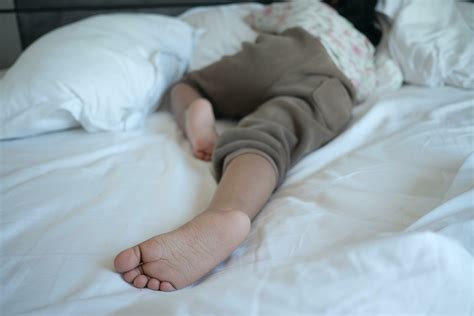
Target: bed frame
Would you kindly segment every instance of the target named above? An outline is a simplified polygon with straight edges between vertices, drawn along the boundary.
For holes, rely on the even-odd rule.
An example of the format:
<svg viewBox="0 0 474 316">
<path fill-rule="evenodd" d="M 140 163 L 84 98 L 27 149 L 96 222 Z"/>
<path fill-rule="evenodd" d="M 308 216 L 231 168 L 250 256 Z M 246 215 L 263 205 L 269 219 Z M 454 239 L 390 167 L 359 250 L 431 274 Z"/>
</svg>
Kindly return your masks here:
<svg viewBox="0 0 474 316">
<path fill-rule="evenodd" d="M 0 52 L 0 68 L 6 67 L 12 64 L 19 54 L 34 41 L 42 35 L 56 28 L 96 14 L 116 12 L 146 12 L 170 15 L 178 15 L 191 7 L 229 4 L 234 3 L 257 2 L 267 4 L 276 1 L 268 0 L 242 0 L 238 1 L 222 0 L 0 0 L 0 38 L 4 39 L 6 43 L 4 52 Z"/>
<path fill-rule="evenodd" d="M 150 12 L 168 15 L 177 15 L 194 6 L 204 6 L 226 4 L 240 2 L 252 2 L 269 3 L 273 1 L 269 0 L 257 1 L 247 0 L 239 1 L 217 0 L 119 0 L 70 0 L 66 1 L 54 0 L 16 0 L 15 9 L 17 15 L 22 47 L 25 48 L 40 36 L 53 29 L 58 27 L 81 19 L 96 14 L 111 12 Z"/>
</svg>

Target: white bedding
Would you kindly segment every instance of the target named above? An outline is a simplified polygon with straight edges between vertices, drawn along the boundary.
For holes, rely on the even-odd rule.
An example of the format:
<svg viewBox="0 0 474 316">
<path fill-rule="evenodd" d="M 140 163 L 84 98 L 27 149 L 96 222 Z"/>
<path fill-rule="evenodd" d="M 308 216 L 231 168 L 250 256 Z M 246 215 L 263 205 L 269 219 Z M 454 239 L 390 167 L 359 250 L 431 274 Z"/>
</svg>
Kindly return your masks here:
<svg viewBox="0 0 474 316">
<path fill-rule="evenodd" d="M 402 69 L 405 81 L 410 83 L 435 87 L 445 85 L 474 89 L 474 30 L 470 26 L 474 11 L 474 4 L 451 0 L 400 0 L 396 1 L 382 0 L 379 4 L 379 10 L 392 18 L 393 23 L 388 42 L 391 56 Z"/>
<path fill-rule="evenodd" d="M 368 314 L 472 315 L 474 287 L 473 261 L 474 199 L 473 190 L 474 92 L 452 88 L 425 88 L 409 86 L 365 103 L 354 110 L 355 121 L 339 138 L 301 161 L 290 173 L 287 180 L 253 223 L 251 234 L 232 256 L 196 285 L 171 293 L 138 290 L 125 283 L 113 269 L 112 261 L 117 252 L 153 235 L 173 229 L 191 218 L 206 206 L 216 186 L 208 164 L 193 158 L 189 146 L 167 112 L 159 112 L 150 117 L 144 130 L 119 134 L 89 134 L 80 129 L 0 143 L 1 165 L 1 217 L 0 274 L 2 315 L 233 315 Z"/>
</svg>

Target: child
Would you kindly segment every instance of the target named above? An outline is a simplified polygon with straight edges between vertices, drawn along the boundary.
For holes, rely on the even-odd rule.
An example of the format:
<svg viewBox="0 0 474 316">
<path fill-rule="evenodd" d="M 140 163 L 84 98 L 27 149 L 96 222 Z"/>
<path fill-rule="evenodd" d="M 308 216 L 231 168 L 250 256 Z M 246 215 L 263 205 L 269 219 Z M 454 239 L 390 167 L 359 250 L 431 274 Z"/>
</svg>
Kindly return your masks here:
<svg viewBox="0 0 474 316">
<path fill-rule="evenodd" d="M 355 91 L 350 81 L 334 64 L 320 41 L 301 28 L 291 28 L 278 35 L 260 35 L 254 43 L 245 43 L 240 53 L 227 57 L 201 70 L 190 73 L 171 89 L 172 111 L 179 125 L 190 141 L 195 157 L 204 160 L 212 160 L 219 185 L 210 204 L 204 212 L 174 231 L 154 237 L 122 252 L 115 259 L 116 270 L 123 274 L 124 279 L 138 288 L 146 287 L 153 290 L 171 291 L 188 286 L 206 274 L 231 254 L 248 235 L 252 220 L 263 207 L 273 192 L 284 179 L 286 173 L 299 159 L 330 141 L 340 133 L 350 120 Z M 241 120 L 237 127 L 228 130 L 218 137 L 214 127 L 215 116 Z M 368 1 L 362 11 L 374 12 L 374 1 Z M 341 9 L 347 1 L 333 1 L 329 4 Z M 360 17 L 349 10 L 345 15 L 356 17 Z M 374 32 L 372 25 L 365 33 Z"/>
</svg>

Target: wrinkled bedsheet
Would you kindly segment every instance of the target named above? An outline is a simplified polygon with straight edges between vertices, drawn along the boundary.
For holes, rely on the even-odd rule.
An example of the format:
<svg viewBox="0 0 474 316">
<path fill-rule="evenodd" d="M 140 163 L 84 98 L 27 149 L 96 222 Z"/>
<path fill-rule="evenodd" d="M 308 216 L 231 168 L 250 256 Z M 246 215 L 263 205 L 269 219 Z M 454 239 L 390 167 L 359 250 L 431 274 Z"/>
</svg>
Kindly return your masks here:
<svg viewBox="0 0 474 316">
<path fill-rule="evenodd" d="M 168 113 L 159 111 L 149 118 L 145 129 L 133 132 L 88 134 L 80 129 L 0 143 L 1 166 L 0 175 L 0 278 L 2 315 L 230 315 L 370 314 L 472 315 L 474 291 L 474 197 L 473 193 L 474 157 L 474 92 L 447 87 L 434 89 L 409 86 L 373 99 L 354 109 L 354 121 L 340 137 L 298 163 L 285 182 L 254 221 L 249 237 L 230 257 L 195 285 L 172 293 L 138 290 L 125 283 L 113 269 L 113 258 L 119 251 L 154 235 L 174 229 L 204 209 L 216 187 L 208 163 L 193 159 L 190 147 Z M 219 129 L 227 128 L 232 123 L 220 122 Z"/>
</svg>

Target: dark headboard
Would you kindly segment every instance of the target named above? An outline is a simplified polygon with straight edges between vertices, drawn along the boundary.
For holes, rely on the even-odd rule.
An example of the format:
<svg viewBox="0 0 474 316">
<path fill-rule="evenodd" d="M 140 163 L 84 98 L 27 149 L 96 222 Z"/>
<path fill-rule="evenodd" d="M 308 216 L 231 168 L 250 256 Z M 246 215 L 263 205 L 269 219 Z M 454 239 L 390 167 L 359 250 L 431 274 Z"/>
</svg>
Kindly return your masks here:
<svg viewBox="0 0 474 316">
<path fill-rule="evenodd" d="M 49 31 L 60 26 L 73 22 L 92 15 L 110 12 L 147 12 L 158 13 L 168 15 L 177 15 L 194 6 L 204 6 L 242 2 L 255 2 L 268 3 L 272 0 L 261 1 L 243 0 L 245 1 L 209 0 L 16 0 L 16 10 L 22 47 L 26 47 L 39 37 Z"/>
<path fill-rule="evenodd" d="M 265 4 L 275 2 L 271 0 L 242 0 L 238 1 L 222 0 L 0 0 L 0 69 L 11 65 L 25 48 L 42 35 L 56 28 L 96 14 L 116 12 L 141 12 L 156 13 L 168 15 L 177 15 L 192 7 L 252 2 L 259 2 Z"/>
</svg>

